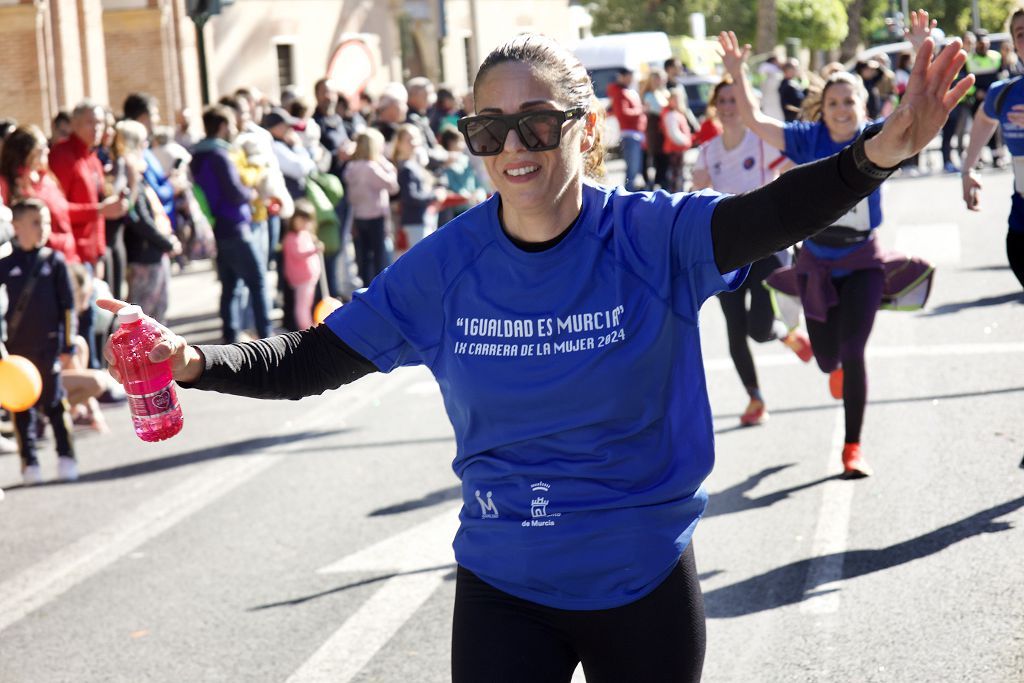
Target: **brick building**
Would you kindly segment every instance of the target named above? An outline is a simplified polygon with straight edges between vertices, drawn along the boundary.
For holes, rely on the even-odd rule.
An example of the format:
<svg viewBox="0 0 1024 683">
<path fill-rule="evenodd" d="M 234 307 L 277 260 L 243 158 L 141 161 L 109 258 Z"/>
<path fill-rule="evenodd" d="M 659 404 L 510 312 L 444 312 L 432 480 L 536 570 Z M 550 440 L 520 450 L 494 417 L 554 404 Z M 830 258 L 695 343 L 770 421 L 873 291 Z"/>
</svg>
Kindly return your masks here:
<svg viewBox="0 0 1024 683">
<path fill-rule="evenodd" d="M 387 82 L 422 74 L 460 90 L 467 88 L 479 60 L 497 43 L 522 31 L 540 31 L 571 43 L 580 35 L 567 0 L 237 0 L 205 25 L 207 68 L 212 100 L 241 86 L 255 86 L 275 99 L 285 85 L 293 85 L 302 93 L 311 94 L 313 83 L 328 71 L 350 88 L 365 87 L 374 93 Z M 0 0 L 0 62 L 5 66 L 0 85 L 0 116 L 12 116 L 22 123 L 37 123 L 47 130 L 54 115 L 87 97 L 118 110 L 128 92 L 143 90 L 159 98 L 164 116 L 186 107 L 196 111 L 202 106 L 196 28 L 186 13 L 186 0 Z"/>
</svg>

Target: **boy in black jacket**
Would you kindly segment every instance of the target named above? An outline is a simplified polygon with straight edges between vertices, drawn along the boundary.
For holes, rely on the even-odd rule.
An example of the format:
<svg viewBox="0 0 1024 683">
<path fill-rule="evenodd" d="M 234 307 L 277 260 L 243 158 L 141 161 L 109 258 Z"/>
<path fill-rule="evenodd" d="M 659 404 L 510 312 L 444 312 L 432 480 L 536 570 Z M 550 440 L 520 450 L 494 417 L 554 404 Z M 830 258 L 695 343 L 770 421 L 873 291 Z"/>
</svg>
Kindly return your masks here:
<svg viewBox="0 0 1024 683">
<path fill-rule="evenodd" d="M 70 415 L 60 373 L 60 361 L 68 359 L 73 347 L 75 319 L 72 287 L 67 266 L 62 254 L 44 246 L 49 236 L 50 220 L 46 206 L 38 199 L 24 199 L 11 206 L 16 248 L 12 254 L 0 260 L 0 285 L 6 285 L 10 304 L 6 317 L 8 339 L 6 345 L 10 353 L 26 357 L 39 369 L 42 379 L 42 392 L 35 406 L 15 415 L 15 424 L 22 464 L 23 481 L 27 486 L 42 482 L 36 449 L 38 411 L 44 412 L 52 425 L 58 453 L 58 478 L 65 481 L 75 480 L 78 476 L 72 441 Z"/>
</svg>

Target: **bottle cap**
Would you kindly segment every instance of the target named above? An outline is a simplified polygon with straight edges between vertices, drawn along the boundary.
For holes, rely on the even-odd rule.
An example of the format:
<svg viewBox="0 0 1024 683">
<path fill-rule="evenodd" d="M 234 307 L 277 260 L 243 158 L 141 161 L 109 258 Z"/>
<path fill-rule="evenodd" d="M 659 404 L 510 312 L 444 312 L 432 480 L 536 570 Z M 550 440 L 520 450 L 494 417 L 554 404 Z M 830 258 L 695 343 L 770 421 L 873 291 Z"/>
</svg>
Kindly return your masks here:
<svg viewBox="0 0 1024 683">
<path fill-rule="evenodd" d="M 125 324 L 135 322 L 141 319 L 143 312 L 140 306 L 136 305 L 129 305 L 120 309 L 117 314 L 119 324 Z"/>
</svg>

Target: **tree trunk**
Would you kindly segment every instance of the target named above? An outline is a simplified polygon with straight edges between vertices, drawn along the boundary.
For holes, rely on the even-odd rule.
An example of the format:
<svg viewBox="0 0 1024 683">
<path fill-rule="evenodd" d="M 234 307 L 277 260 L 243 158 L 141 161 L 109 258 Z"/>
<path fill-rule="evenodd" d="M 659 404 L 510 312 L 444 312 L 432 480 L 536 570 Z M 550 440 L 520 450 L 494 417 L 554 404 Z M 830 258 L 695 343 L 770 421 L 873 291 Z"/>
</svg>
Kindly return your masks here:
<svg viewBox="0 0 1024 683">
<path fill-rule="evenodd" d="M 773 50 L 777 43 L 777 23 L 776 4 L 775 0 L 758 0 L 758 8 L 756 38 L 755 53 L 759 54 Z"/>
<path fill-rule="evenodd" d="M 847 4 L 848 24 L 848 34 L 846 38 L 842 43 L 840 47 L 840 61 L 844 62 L 854 57 L 859 50 L 862 43 L 861 23 L 861 16 L 864 10 L 864 0 L 848 0 Z"/>
</svg>

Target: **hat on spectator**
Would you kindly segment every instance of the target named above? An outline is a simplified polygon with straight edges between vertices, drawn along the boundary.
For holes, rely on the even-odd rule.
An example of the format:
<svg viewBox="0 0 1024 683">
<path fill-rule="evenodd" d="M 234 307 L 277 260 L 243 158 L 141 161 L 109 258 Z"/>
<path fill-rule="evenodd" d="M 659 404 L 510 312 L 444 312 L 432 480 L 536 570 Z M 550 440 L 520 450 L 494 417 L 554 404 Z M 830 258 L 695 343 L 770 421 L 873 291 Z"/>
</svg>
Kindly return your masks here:
<svg viewBox="0 0 1024 683">
<path fill-rule="evenodd" d="M 291 127 L 295 127 L 300 121 L 292 116 L 286 110 L 276 107 L 268 112 L 263 118 L 261 125 L 264 129 L 270 129 L 282 123 L 284 123 Z"/>
</svg>

